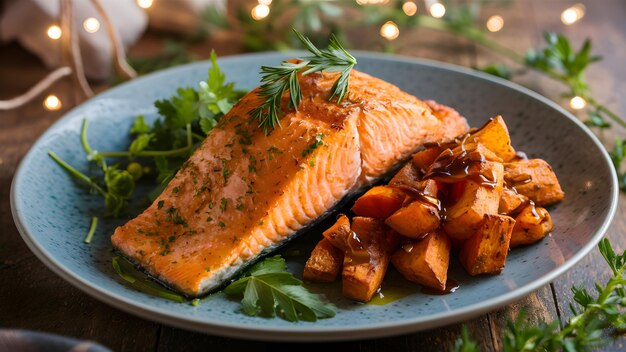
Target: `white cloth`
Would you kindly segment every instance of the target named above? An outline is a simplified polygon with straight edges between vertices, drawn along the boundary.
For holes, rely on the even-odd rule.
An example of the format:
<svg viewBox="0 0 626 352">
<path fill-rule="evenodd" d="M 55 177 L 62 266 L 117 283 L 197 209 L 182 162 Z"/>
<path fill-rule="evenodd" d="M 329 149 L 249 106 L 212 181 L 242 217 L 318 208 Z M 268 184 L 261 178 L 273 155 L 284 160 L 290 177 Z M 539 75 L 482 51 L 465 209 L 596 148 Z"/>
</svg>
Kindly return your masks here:
<svg viewBox="0 0 626 352">
<path fill-rule="evenodd" d="M 61 66 L 61 40 L 53 40 L 48 37 L 47 32 L 50 26 L 59 24 L 60 0 L 7 0 L 4 11 L 0 18 L 0 40 L 5 41 L 17 40 L 23 46 L 40 57 L 46 66 L 52 69 Z M 79 44 L 86 76 L 92 80 L 103 80 L 111 77 L 113 72 L 112 63 L 112 45 L 109 40 L 104 24 L 97 11 L 89 0 L 73 0 L 74 30 L 79 36 Z M 135 1 L 127 0 L 105 0 L 100 2 L 109 17 L 123 46 L 127 48 L 136 42 L 147 27 L 148 18 L 144 10 L 138 7 Z M 94 33 L 88 33 L 83 27 L 83 22 L 90 17 L 96 18 L 101 23 L 98 31 Z"/>
</svg>

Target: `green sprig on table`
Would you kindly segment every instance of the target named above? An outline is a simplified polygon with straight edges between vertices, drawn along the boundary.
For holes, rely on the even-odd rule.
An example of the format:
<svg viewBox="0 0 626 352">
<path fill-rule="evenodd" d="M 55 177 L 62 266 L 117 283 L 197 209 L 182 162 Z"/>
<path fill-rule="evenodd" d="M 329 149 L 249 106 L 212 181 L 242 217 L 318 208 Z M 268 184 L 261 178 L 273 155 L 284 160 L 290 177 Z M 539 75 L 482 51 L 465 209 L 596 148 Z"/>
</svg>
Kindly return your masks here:
<svg viewBox="0 0 626 352">
<path fill-rule="evenodd" d="M 544 351 L 552 352 L 557 351 L 589 351 L 604 344 L 603 335 L 610 330 L 621 332 L 626 331 L 626 250 L 621 254 L 615 253 L 609 240 L 605 238 L 598 245 L 599 250 L 613 274 L 605 285 L 595 284 L 595 292 L 590 292 L 582 286 L 575 286 L 571 288 L 574 302 L 570 304 L 570 309 L 573 314 L 561 328 L 558 321 L 547 323 L 542 321 L 537 324 L 532 324 L 527 321 L 523 312 L 513 321 L 508 322 L 503 335 L 503 352 Z M 479 351 L 477 344 L 473 341 L 464 326 L 461 336 L 451 351 L 458 352 L 468 352 Z"/>
</svg>

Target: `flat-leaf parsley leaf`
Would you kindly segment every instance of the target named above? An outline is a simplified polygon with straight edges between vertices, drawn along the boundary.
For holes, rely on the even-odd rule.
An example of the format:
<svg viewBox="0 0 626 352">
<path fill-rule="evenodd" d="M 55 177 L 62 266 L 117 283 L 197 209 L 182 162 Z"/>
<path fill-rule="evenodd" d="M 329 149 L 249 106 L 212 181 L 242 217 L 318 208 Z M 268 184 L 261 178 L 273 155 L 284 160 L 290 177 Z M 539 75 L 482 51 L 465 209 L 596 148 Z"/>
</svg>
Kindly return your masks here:
<svg viewBox="0 0 626 352">
<path fill-rule="evenodd" d="M 228 295 L 234 296 L 243 295 L 241 302 L 243 312 L 248 315 L 255 316 L 259 315 L 267 317 L 278 316 L 286 320 L 294 322 L 299 320 L 310 321 L 315 321 L 319 318 L 330 318 L 336 314 L 334 306 L 324 301 L 321 296 L 310 292 L 302 286 L 302 282 L 287 271 L 284 259 L 279 256 L 275 256 L 266 259 L 250 268 L 245 276 L 229 285 L 224 291 Z"/>
</svg>

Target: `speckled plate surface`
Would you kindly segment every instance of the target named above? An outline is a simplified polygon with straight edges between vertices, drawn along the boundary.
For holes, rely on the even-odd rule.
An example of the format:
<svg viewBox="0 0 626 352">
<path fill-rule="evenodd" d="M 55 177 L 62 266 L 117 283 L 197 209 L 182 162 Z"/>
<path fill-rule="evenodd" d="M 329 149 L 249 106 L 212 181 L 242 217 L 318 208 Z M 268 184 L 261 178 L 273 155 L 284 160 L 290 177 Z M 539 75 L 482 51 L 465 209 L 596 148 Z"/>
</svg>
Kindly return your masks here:
<svg viewBox="0 0 626 352">
<path fill-rule="evenodd" d="M 392 274 L 382 290 L 399 284 L 409 288 L 409 294 L 387 305 L 357 304 L 341 298 L 340 285 L 331 286 L 323 290 L 338 307 L 337 317 L 311 322 L 290 323 L 283 320 L 248 317 L 239 312 L 239 303 L 218 292 L 196 307 L 147 295 L 130 287 L 114 273 L 110 263 L 112 254 L 109 235 L 124 220 L 106 220 L 101 223 L 91 245 L 85 245 L 82 240 L 88 228 L 90 215 L 102 212 L 101 198 L 88 194 L 47 156 L 47 151 L 52 150 L 80 170 L 89 168 L 79 141 L 80 123 L 85 116 L 90 120 L 89 139 L 95 150 L 120 150 L 130 143 L 126 133 L 134 117 L 139 114 L 155 118 L 154 100 L 171 96 L 179 86 L 195 86 L 205 78 L 209 63 L 201 62 L 170 69 L 143 77 L 105 92 L 74 109 L 56 123 L 36 142 L 19 167 L 12 186 L 11 201 L 13 216 L 23 239 L 37 256 L 58 275 L 94 297 L 125 311 L 167 324 L 214 334 L 265 340 L 288 341 L 313 341 L 367 338 L 411 332 L 464 320 L 517 300 L 552 280 L 569 269 L 599 242 L 614 214 L 617 202 L 617 185 L 608 156 L 594 136 L 571 115 L 555 104 L 535 93 L 509 82 L 459 67 L 428 61 L 358 52 L 358 69 L 388 81 L 421 98 L 434 99 L 455 108 L 468 118 L 470 125 L 477 127 L 496 114 L 503 115 L 509 127 L 514 146 L 531 156 L 544 158 L 553 166 L 566 193 L 566 200 L 550 210 L 556 227 L 552 235 L 535 245 L 511 251 L 503 274 L 498 276 L 469 278 L 456 262 L 451 263 L 450 277 L 461 284 L 457 292 L 442 296 L 427 295 Z M 229 57 L 220 60 L 220 65 L 237 88 L 250 89 L 258 84 L 259 65 L 272 65 L 290 56 L 281 52 Z M 301 249 L 302 255 L 288 258 L 289 268 L 299 276 L 312 244 L 321 236 L 318 228 L 296 240 L 291 246 Z"/>
</svg>

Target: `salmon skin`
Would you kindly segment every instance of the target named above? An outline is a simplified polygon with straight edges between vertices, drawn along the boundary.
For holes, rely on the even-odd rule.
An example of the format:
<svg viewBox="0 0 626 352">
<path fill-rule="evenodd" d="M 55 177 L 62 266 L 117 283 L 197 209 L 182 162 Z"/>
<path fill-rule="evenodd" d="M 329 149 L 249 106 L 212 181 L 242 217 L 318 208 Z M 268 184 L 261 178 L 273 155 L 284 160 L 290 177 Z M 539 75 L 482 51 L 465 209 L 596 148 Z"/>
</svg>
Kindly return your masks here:
<svg viewBox="0 0 626 352">
<path fill-rule="evenodd" d="M 261 103 L 257 88 L 241 99 L 210 133 L 150 207 L 134 219 L 116 229 L 111 239 L 115 249 L 164 284 L 190 297 L 197 297 L 221 286 L 249 264 L 293 238 L 330 213 L 339 203 L 385 176 L 423 144 L 448 140 L 467 131 L 467 122 L 456 111 L 433 102 L 424 102 L 377 78 L 351 70 L 349 95 L 340 104 L 328 101 L 337 73 L 313 73 L 299 78 L 303 98 L 297 111 L 288 108 L 288 92 L 283 97 L 280 124 L 268 136 L 248 114 Z"/>
</svg>

